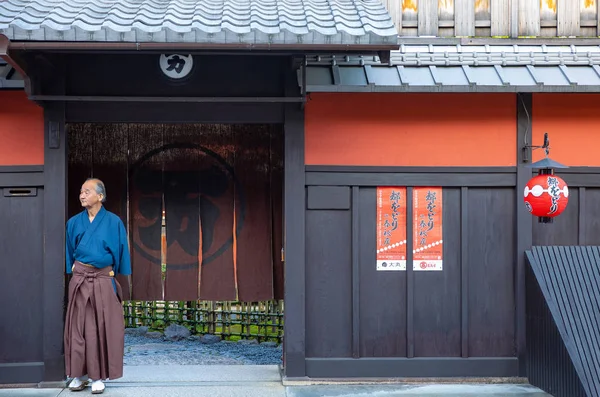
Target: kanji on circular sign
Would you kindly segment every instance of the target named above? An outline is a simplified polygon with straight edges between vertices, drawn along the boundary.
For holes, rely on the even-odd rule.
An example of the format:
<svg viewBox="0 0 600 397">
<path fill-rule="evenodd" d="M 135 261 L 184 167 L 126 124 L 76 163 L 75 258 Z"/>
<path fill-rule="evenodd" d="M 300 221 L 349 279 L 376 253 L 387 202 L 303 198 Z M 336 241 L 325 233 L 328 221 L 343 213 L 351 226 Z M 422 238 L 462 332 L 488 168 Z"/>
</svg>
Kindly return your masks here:
<svg viewBox="0 0 600 397">
<path fill-rule="evenodd" d="M 172 79 L 180 79 L 184 78 L 189 75 L 192 70 L 194 62 L 192 55 L 170 54 L 162 54 L 159 61 L 162 72 L 168 77 Z"/>
</svg>

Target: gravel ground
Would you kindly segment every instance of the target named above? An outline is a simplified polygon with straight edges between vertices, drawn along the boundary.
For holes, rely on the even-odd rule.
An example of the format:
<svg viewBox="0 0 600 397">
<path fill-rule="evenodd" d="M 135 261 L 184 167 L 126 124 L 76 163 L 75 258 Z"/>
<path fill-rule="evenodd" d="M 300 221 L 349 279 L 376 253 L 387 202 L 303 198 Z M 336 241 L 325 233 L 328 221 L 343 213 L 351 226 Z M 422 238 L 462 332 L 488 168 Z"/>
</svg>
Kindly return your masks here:
<svg viewBox="0 0 600 397">
<path fill-rule="evenodd" d="M 271 344 L 249 344 L 242 342 L 231 342 L 223 341 L 212 344 L 203 344 L 198 340 L 167 341 L 164 337 L 155 339 L 142 336 L 125 334 L 125 344 L 124 365 L 167 365 L 171 364 L 184 365 L 215 365 L 220 364 L 245 365 L 274 365 L 281 364 L 282 358 L 282 350 L 280 345 L 276 347 Z"/>
</svg>

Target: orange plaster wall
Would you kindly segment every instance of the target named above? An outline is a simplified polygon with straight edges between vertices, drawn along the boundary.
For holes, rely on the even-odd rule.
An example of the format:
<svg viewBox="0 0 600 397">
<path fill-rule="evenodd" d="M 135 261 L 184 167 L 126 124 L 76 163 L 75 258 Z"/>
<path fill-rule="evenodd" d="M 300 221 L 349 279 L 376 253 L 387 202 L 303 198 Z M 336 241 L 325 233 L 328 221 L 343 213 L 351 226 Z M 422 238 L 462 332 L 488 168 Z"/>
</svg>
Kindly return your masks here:
<svg viewBox="0 0 600 397">
<path fill-rule="evenodd" d="M 551 149 L 549 158 L 569 166 L 600 166 L 600 94 L 533 94 L 532 141 L 530 144 L 538 146 L 543 144 L 543 136 L 546 131 L 549 135 Z M 542 149 L 533 151 L 533 160 L 537 161 L 545 157 Z"/>
<path fill-rule="evenodd" d="M 0 165 L 42 165 L 44 161 L 44 134 L 43 109 L 27 99 L 26 94 L 22 91 L 0 91 Z"/>
<path fill-rule="evenodd" d="M 313 93 L 306 106 L 305 123 L 306 164 L 315 165 L 393 166 L 514 166 L 516 162 L 516 96 L 512 94 L 365 93 Z"/>
</svg>

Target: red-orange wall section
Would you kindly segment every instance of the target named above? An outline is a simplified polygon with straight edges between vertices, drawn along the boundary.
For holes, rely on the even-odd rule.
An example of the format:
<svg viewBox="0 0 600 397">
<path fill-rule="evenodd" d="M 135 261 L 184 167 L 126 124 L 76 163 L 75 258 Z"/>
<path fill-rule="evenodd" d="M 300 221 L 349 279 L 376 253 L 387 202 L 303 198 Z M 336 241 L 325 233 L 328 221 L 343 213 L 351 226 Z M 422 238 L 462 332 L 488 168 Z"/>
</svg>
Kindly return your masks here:
<svg viewBox="0 0 600 397">
<path fill-rule="evenodd" d="M 313 93 L 306 106 L 305 133 L 306 165 L 391 166 L 514 166 L 516 162 L 516 96 L 511 94 L 365 93 Z"/>
<path fill-rule="evenodd" d="M 534 94 L 533 98 L 532 145 L 542 145 L 544 133 L 548 132 L 551 146 L 549 158 L 569 166 L 600 166 L 600 94 Z M 539 149 L 533 152 L 534 161 L 540 160 L 545 156 L 543 150 Z"/>
<path fill-rule="evenodd" d="M 44 161 L 44 134 L 43 109 L 27 99 L 26 94 L 22 91 L 0 91 L 0 166 L 13 165 L 42 165 Z"/>
</svg>

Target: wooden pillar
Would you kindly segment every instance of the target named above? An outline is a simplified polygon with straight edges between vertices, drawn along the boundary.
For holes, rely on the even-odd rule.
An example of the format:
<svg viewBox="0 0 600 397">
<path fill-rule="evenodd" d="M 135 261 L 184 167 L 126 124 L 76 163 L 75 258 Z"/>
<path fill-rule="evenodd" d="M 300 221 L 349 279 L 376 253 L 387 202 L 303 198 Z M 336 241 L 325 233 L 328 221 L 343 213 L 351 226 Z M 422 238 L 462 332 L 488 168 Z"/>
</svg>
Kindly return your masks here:
<svg viewBox="0 0 600 397">
<path fill-rule="evenodd" d="M 519 361 L 519 376 L 526 376 L 526 289 L 525 280 L 527 261 L 526 263 L 525 251 L 531 248 L 533 235 L 533 225 L 532 216 L 527 210 L 523 202 L 523 190 L 532 174 L 532 169 L 525 166 L 531 162 L 532 152 L 530 148 L 524 150 L 524 146 L 535 144 L 532 140 L 532 93 L 517 94 L 517 169 L 516 206 L 516 247 L 515 296 L 516 308 L 515 331 L 517 354 Z"/>
<path fill-rule="evenodd" d="M 284 354 L 285 376 L 289 378 L 306 377 L 305 354 L 305 210 L 305 153 L 304 130 L 304 110 L 299 103 L 285 104 L 284 145 L 284 245 L 285 293 Z M 286 81 L 286 96 L 301 96 L 295 73 L 290 73 Z"/>
<path fill-rule="evenodd" d="M 67 207 L 66 195 L 67 187 L 67 150 L 65 124 L 65 107 L 64 102 L 52 102 L 44 104 L 44 234 L 43 273 L 44 286 L 43 295 L 43 338 L 44 382 L 65 381 L 65 370 L 63 346 L 65 283 L 65 259 L 64 255 L 66 211 Z M 56 62 L 51 70 L 44 70 L 41 76 L 40 86 L 44 87 L 45 91 L 57 95 L 64 94 L 64 68 L 61 63 Z"/>
</svg>

